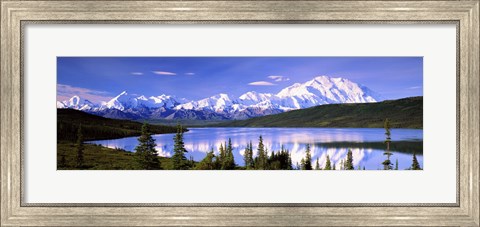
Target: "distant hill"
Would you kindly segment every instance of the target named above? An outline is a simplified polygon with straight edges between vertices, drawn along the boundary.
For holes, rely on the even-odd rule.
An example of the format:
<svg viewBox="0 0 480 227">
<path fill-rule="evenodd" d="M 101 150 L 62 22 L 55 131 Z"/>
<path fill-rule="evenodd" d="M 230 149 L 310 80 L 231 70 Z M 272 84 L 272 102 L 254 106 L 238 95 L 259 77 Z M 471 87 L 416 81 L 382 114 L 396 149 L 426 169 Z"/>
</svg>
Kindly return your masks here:
<svg viewBox="0 0 480 227">
<path fill-rule="evenodd" d="M 78 128 L 81 124 L 82 128 L 82 133 L 85 140 L 91 140 L 112 139 L 133 136 L 139 136 L 141 132 L 142 123 L 126 120 L 110 119 L 86 113 L 78 110 L 70 109 L 57 109 L 57 141 L 75 141 Z M 175 133 L 177 127 L 158 125 L 149 125 L 149 130 L 152 134 Z"/>
<path fill-rule="evenodd" d="M 333 127 L 364 128 L 382 128 L 386 118 L 389 118 L 393 128 L 423 128 L 423 96 L 399 99 L 397 100 L 390 100 L 374 103 L 336 104 L 330 104 L 317 106 L 305 109 L 295 110 L 283 113 L 253 118 L 245 120 L 231 121 L 209 126 L 224 127 Z"/>
</svg>

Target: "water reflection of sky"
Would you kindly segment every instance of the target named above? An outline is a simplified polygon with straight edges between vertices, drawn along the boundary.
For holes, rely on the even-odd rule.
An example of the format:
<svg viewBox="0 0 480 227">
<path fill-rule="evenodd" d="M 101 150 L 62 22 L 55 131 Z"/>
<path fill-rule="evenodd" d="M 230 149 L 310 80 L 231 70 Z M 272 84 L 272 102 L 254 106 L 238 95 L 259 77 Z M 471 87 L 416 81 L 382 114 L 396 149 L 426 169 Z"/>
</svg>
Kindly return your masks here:
<svg viewBox="0 0 480 227">
<path fill-rule="evenodd" d="M 243 165 L 243 152 L 248 142 L 252 141 L 255 154 L 258 141 L 258 137 L 262 135 L 265 146 L 269 151 L 279 151 L 282 145 L 291 152 L 292 160 L 294 164 L 300 161 L 305 155 L 305 145 L 310 143 L 314 162 L 318 157 L 321 166 L 325 165 L 327 153 L 332 161 L 339 167 L 341 160 L 345 159 L 348 149 L 352 149 L 354 166 L 369 169 L 383 169 L 381 163 L 385 158 L 383 154 L 384 150 L 370 148 L 349 146 L 327 147 L 321 144 L 336 142 L 379 142 L 385 140 L 384 129 L 348 128 L 191 128 L 190 131 L 184 134 L 184 140 L 186 149 L 188 150 L 187 157 L 191 156 L 196 160 L 200 160 L 213 148 L 217 153 L 221 144 L 231 138 L 234 151 L 235 160 L 237 164 Z M 423 130 L 411 129 L 392 129 L 392 141 L 423 141 Z M 112 140 L 104 140 L 89 142 L 113 148 L 121 148 L 129 151 L 133 151 L 138 142 L 136 137 L 125 138 Z M 154 135 L 157 144 L 156 148 L 160 156 L 171 157 L 173 149 L 173 134 L 164 134 L 160 135 Z M 400 169 L 408 168 L 411 164 L 412 159 L 412 155 L 408 153 L 393 151 L 393 155 L 391 159 L 393 163 L 398 159 Z M 423 157 L 420 153 L 416 155 L 422 167 L 423 165 Z"/>
</svg>

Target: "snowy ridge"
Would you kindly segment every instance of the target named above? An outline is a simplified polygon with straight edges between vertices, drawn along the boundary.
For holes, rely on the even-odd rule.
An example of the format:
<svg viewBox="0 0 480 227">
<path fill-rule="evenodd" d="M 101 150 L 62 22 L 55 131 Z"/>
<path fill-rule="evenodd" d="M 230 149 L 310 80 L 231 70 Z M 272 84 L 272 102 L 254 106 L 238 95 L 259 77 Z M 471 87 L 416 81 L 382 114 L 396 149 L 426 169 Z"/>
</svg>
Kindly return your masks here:
<svg viewBox="0 0 480 227">
<path fill-rule="evenodd" d="M 176 119 L 243 119 L 310 107 L 326 104 L 343 103 L 364 103 L 381 101 L 380 96 L 366 87 L 343 78 L 333 78 L 326 76 L 319 76 L 304 83 L 296 83 L 283 89 L 276 94 L 262 93 L 251 91 L 234 98 L 227 94 L 222 93 L 196 101 L 189 101 L 185 99 L 178 99 L 172 96 L 163 94 L 159 96 L 146 97 L 142 95 L 131 95 L 124 91 L 109 101 L 96 105 L 75 95 L 69 100 L 57 102 L 57 108 L 71 108 L 108 116 L 120 116 L 128 118 L 143 118 Z"/>
</svg>

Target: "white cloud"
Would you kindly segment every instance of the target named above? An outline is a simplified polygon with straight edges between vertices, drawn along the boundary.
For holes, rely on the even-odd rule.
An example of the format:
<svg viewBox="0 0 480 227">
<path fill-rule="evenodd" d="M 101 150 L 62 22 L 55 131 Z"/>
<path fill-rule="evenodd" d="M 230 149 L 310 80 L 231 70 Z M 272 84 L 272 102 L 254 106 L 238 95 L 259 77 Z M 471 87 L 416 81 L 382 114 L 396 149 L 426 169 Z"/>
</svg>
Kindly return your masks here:
<svg viewBox="0 0 480 227">
<path fill-rule="evenodd" d="M 414 86 L 412 87 L 407 88 L 411 90 L 423 88 L 420 86 Z"/>
<path fill-rule="evenodd" d="M 99 103 L 102 101 L 109 100 L 113 97 L 108 96 L 109 93 L 105 91 L 99 91 L 86 88 L 75 87 L 73 86 L 62 84 L 57 84 L 57 101 L 62 101 L 67 100 L 76 95 L 80 97 L 88 100 L 95 103 Z"/>
<path fill-rule="evenodd" d="M 196 74 L 192 72 L 188 72 L 186 73 L 185 74 L 185 75 L 190 76 L 192 76 Z"/>
<path fill-rule="evenodd" d="M 273 80 L 277 82 L 288 81 L 291 79 L 289 78 L 284 76 L 276 75 L 270 75 L 272 76 L 268 76 L 268 78 Z"/>
<path fill-rule="evenodd" d="M 255 81 L 257 82 L 252 82 L 247 85 L 258 86 L 272 86 L 277 84 L 275 84 L 270 82 L 264 81 Z"/>
<path fill-rule="evenodd" d="M 155 74 L 160 75 L 165 75 L 172 76 L 177 75 L 176 73 L 165 71 L 151 71 Z"/>
<path fill-rule="evenodd" d="M 143 73 L 141 72 L 131 72 L 132 75 L 143 75 Z"/>
</svg>

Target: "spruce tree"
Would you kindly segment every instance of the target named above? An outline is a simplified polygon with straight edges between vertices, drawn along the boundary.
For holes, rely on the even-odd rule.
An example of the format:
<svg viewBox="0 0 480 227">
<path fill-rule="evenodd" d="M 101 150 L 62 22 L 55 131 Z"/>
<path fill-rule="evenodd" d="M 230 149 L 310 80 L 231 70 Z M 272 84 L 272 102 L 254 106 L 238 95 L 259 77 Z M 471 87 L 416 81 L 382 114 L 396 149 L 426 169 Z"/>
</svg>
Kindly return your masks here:
<svg viewBox="0 0 480 227">
<path fill-rule="evenodd" d="M 287 160 L 287 168 L 285 168 L 289 170 L 293 169 L 293 165 L 290 152 L 287 150 L 285 151 L 288 157 Z"/>
<path fill-rule="evenodd" d="M 302 158 L 300 164 L 301 171 L 302 170 L 306 170 L 306 162 L 304 158 Z"/>
<path fill-rule="evenodd" d="M 326 162 L 324 170 L 332 170 L 331 163 L 329 156 L 328 154 L 326 157 Z"/>
<path fill-rule="evenodd" d="M 195 162 L 193 156 L 190 155 L 189 161 L 188 164 L 190 169 L 193 169 L 195 166 Z"/>
<path fill-rule="evenodd" d="M 392 168 L 392 164 L 390 160 L 390 156 L 393 154 L 390 151 L 391 135 L 390 128 L 391 128 L 389 118 L 385 119 L 384 125 L 386 138 L 384 142 L 386 145 L 386 150 L 384 153 L 387 157 L 388 158 L 381 163 L 384 165 L 384 170 L 391 170 Z"/>
<path fill-rule="evenodd" d="M 222 153 L 223 153 L 222 162 L 221 164 L 222 168 L 220 169 L 225 170 L 227 169 L 228 156 L 228 152 L 227 143 L 225 140 L 223 148 L 224 149 Z"/>
<path fill-rule="evenodd" d="M 267 162 L 267 168 L 271 170 L 288 170 L 292 169 L 292 164 L 291 157 L 288 150 L 285 149 L 283 145 L 282 145 L 280 151 L 276 152 L 273 151 L 271 152 Z"/>
<path fill-rule="evenodd" d="M 253 146 L 252 141 L 250 141 L 249 146 L 249 165 L 251 169 L 254 169 L 254 165 L 253 150 Z"/>
<path fill-rule="evenodd" d="M 148 126 L 145 122 L 141 129 L 141 135 L 138 139 L 139 144 L 135 148 L 135 159 L 137 163 L 138 168 L 147 170 L 160 169 L 160 164 L 158 158 L 158 154 L 155 148 L 156 146 L 155 139 L 151 135 L 148 130 Z"/>
<path fill-rule="evenodd" d="M 311 161 L 312 163 L 311 156 L 310 146 L 308 143 L 306 146 L 305 166 L 305 170 L 312 170 L 312 165 Z"/>
<path fill-rule="evenodd" d="M 399 168 L 398 159 L 396 159 L 395 166 L 395 170 L 398 170 Z"/>
<path fill-rule="evenodd" d="M 177 132 L 175 136 L 174 137 L 174 153 L 172 157 L 173 165 L 173 169 L 178 170 L 183 170 L 188 169 L 188 164 L 185 155 L 188 151 L 186 150 L 184 146 L 183 135 L 183 130 L 181 126 L 177 124 Z"/>
<path fill-rule="evenodd" d="M 257 149 L 257 156 L 255 162 L 255 169 L 259 169 L 262 170 L 267 169 L 267 156 L 266 154 L 262 136 L 259 136 L 259 143 Z"/>
<path fill-rule="evenodd" d="M 216 165 L 217 165 L 219 169 L 224 169 L 224 163 L 226 159 L 226 152 L 224 146 L 223 148 L 223 143 L 221 143 L 219 149 L 219 154 L 216 160 Z"/>
<path fill-rule="evenodd" d="M 412 163 L 411 170 L 421 170 L 419 163 L 416 157 L 416 155 L 417 154 L 413 153 L 413 158 Z"/>
<path fill-rule="evenodd" d="M 319 160 L 318 156 L 316 160 L 315 170 L 320 170 Z"/>
<path fill-rule="evenodd" d="M 346 170 L 354 170 L 353 159 L 353 155 L 351 150 L 348 150 L 346 162 L 345 161 L 344 168 Z"/>
<path fill-rule="evenodd" d="M 230 137 L 228 141 L 228 146 L 226 146 L 226 151 L 224 163 L 224 168 L 222 169 L 231 170 L 235 169 L 236 164 L 235 163 L 233 153 L 233 149 Z"/>
<path fill-rule="evenodd" d="M 83 143 L 84 141 L 82 131 L 82 126 L 80 125 L 77 131 L 77 135 L 76 148 L 76 167 L 78 168 L 82 168 L 84 165 L 84 155 L 83 150 L 84 152 L 84 147 Z"/>
<path fill-rule="evenodd" d="M 244 157 L 245 167 L 248 171 L 248 169 L 253 169 L 254 165 L 253 156 L 253 150 L 252 143 L 250 140 L 250 142 L 245 149 L 244 153 Z"/>
<path fill-rule="evenodd" d="M 208 151 L 206 157 L 199 162 L 195 168 L 195 169 L 200 170 L 214 170 L 215 168 L 214 158 L 215 158 L 214 152 L 213 147 L 209 153 Z"/>
</svg>

